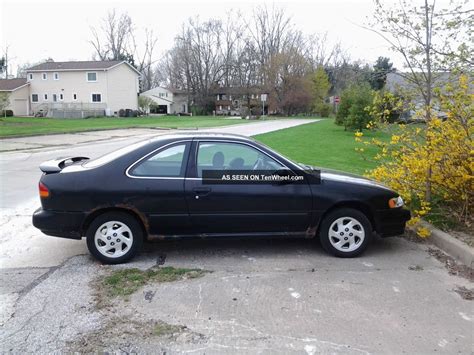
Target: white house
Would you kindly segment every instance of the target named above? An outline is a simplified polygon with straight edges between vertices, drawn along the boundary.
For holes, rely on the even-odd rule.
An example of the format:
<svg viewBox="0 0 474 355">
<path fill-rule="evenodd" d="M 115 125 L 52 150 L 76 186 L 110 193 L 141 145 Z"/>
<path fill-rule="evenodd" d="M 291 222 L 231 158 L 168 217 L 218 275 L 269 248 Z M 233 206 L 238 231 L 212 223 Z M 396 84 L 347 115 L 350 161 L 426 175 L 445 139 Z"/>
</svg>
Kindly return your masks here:
<svg viewBox="0 0 474 355">
<path fill-rule="evenodd" d="M 188 113 L 189 107 L 188 96 L 183 90 L 170 89 L 162 87 L 157 87 L 150 90 L 144 92 L 139 95 L 141 96 L 145 96 L 150 98 L 154 101 L 154 105 L 150 108 L 150 113 L 161 114 L 173 114 Z"/>
<path fill-rule="evenodd" d="M 47 116 L 58 117 L 77 117 L 77 112 L 97 112 L 110 115 L 117 114 L 120 109 L 127 109 L 138 110 L 139 78 L 140 74 L 135 68 L 125 61 L 71 61 L 69 62 L 46 62 L 27 69 L 27 80 L 29 91 L 29 114 L 33 115 L 39 111 L 47 112 Z"/>
<path fill-rule="evenodd" d="M 29 84 L 26 79 L 6 79 L 0 80 L 0 92 L 8 94 L 9 103 L 6 109 L 13 111 L 14 115 L 19 116 L 27 116 L 30 110 L 29 93 Z"/>
</svg>

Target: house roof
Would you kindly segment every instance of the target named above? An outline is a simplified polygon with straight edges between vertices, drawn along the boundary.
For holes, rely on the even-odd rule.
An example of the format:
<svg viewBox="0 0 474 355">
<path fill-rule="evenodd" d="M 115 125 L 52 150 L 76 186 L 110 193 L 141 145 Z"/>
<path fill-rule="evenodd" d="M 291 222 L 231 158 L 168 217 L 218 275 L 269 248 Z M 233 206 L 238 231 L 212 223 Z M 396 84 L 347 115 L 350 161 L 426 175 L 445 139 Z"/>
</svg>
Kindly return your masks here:
<svg viewBox="0 0 474 355">
<path fill-rule="evenodd" d="M 13 91 L 19 88 L 28 84 L 26 78 L 18 78 L 16 79 L 0 79 L 0 91 Z"/>
<path fill-rule="evenodd" d="M 112 61 L 79 61 L 57 62 L 45 62 L 34 66 L 27 69 L 27 72 L 42 71 L 65 71 L 88 70 L 107 70 L 124 63 L 128 65 L 132 69 L 139 74 L 139 72 L 131 65 L 127 61 L 114 60 Z"/>
<path fill-rule="evenodd" d="M 239 95 L 252 94 L 260 94 L 265 92 L 263 89 L 255 86 L 249 87 L 243 87 L 235 86 L 233 87 L 216 87 L 212 89 L 212 93 L 217 94 Z"/>
</svg>

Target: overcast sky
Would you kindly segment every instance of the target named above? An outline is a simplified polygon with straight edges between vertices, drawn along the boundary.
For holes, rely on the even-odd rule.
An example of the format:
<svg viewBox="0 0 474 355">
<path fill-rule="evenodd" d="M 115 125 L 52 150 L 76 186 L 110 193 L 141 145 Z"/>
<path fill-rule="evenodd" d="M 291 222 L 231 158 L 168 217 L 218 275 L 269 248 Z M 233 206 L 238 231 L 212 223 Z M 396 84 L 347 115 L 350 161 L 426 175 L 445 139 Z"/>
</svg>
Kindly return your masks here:
<svg viewBox="0 0 474 355">
<path fill-rule="evenodd" d="M 94 48 L 88 42 L 91 37 L 91 26 L 100 26 L 101 20 L 109 10 L 115 8 L 120 11 L 127 11 L 138 28 L 151 27 L 158 36 L 158 57 L 172 46 L 174 38 L 183 22 L 192 16 L 199 15 L 201 20 L 212 18 L 222 18 L 229 9 L 239 10 L 243 16 L 251 16 L 254 7 L 265 2 L 242 0 L 196 1 L 167 0 L 133 1 L 86 0 L 78 1 L 50 1 L 0 0 L 1 21 L 0 36 L 2 49 L 8 44 L 13 73 L 18 64 L 28 62 L 32 63 L 51 57 L 56 61 L 79 60 L 91 60 Z M 359 59 L 372 64 L 379 55 L 391 57 L 399 69 L 402 63 L 390 52 L 385 42 L 372 32 L 362 29 L 359 25 L 367 24 L 372 13 L 373 7 L 373 0 L 313 0 L 307 1 L 266 2 L 268 6 L 274 4 L 285 9 L 287 15 L 291 16 L 297 28 L 307 34 L 328 32 L 328 38 L 331 43 L 340 41 L 354 59 Z M 397 0 L 385 0 L 391 2 Z"/>
</svg>

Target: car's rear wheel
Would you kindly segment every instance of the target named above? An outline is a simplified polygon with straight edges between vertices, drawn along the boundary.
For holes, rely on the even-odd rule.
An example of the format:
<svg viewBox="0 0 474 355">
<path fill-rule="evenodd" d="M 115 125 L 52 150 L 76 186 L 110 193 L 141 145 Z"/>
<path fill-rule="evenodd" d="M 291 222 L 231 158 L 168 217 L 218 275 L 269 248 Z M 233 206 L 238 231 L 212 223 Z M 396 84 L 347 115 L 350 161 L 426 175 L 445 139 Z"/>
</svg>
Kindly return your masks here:
<svg viewBox="0 0 474 355">
<path fill-rule="evenodd" d="M 104 263 L 111 264 L 117 264 L 125 262 L 134 257 L 140 249 L 143 241 L 143 232 L 141 227 L 137 220 L 132 216 L 123 212 L 109 212 L 98 216 L 92 222 L 87 230 L 86 235 L 88 249 L 93 256 Z"/>
<path fill-rule="evenodd" d="M 355 209 L 349 208 L 340 208 L 328 214 L 321 223 L 319 236 L 324 249 L 331 254 L 340 257 L 354 257 L 360 255 L 367 247 L 372 237 L 372 226 L 365 214 Z"/>
</svg>

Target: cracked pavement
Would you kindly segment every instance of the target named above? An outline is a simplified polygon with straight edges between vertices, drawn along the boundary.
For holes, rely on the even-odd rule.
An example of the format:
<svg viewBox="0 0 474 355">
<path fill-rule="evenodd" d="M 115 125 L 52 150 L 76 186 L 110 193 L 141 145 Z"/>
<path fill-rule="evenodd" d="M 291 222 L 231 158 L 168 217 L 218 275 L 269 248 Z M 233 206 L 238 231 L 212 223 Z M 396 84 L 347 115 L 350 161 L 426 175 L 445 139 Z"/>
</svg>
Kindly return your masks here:
<svg viewBox="0 0 474 355">
<path fill-rule="evenodd" d="M 472 281 L 449 274 L 443 265 L 427 252 L 429 244 L 417 244 L 402 238 L 376 240 L 365 255 L 355 259 L 338 259 L 326 255 L 316 241 L 299 239 L 232 239 L 164 241 L 145 244 L 142 254 L 128 265 L 102 266 L 88 255 L 85 242 L 44 236 L 31 225 L 31 214 L 40 205 L 37 197 L 38 166 L 41 161 L 66 154 L 95 156 L 146 137 L 145 133 L 133 137 L 113 131 L 108 134 L 93 132 L 99 137 L 97 141 L 71 146 L 64 145 L 0 154 L 1 213 L 0 220 L 0 353 L 98 352 L 104 351 L 152 353 L 243 354 L 385 353 L 473 353 L 474 305 L 454 291 L 460 287 L 472 288 Z M 147 269 L 158 265 L 204 269 L 212 271 L 200 278 L 144 286 L 127 299 L 107 299 L 108 307 L 97 307 L 96 279 L 115 269 L 133 267 Z M 154 334 L 154 326 L 161 323 L 182 329 L 175 334 Z M 274 128 L 260 125 L 256 133 Z M 249 123 L 239 132 L 248 134 Z M 229 128 L 238 133 L 238 127 L 234 126 Z"/>
<path fill-rule="evenodd" d="M 426 252 L 427 245 L 413 243 L 401 238 L 377 240 L 363 257 L 354 259 L 337 259 L 326 255 L 316 241 L 300 239 L 248 239 L 161 241 L 147 244 L 139 257 L 127 265 L 103 266 L 87 255 L 73 256 L 55 268 L 2 269 L 2 294 L 17 293 L 17 299 L 9 317 L 3 321 L 0 333 L 1 352 L 26 352 L 115 351 L 149 353 L 190 353 L 207 354 L 262 353 L 301 354 L 330 353 L 435 353 L 471 353 L 473 341 L 473 322 L 472 301 L 464 300 L 454 291 L 454 287 L 471 285 L 468 280 L 449 274 L 442 264 Z M 97 307 L 95 280 L 113 270 L 128 267 L 146 269 L 158 265 L 212 270 L 201 278 L 146 285 L 127 298 L 107 298 L 108 307 Z M 183 328 L 178 334 L 161 336 L 153 334 L 153 326 L 157 321 Z"/>
</svg>

